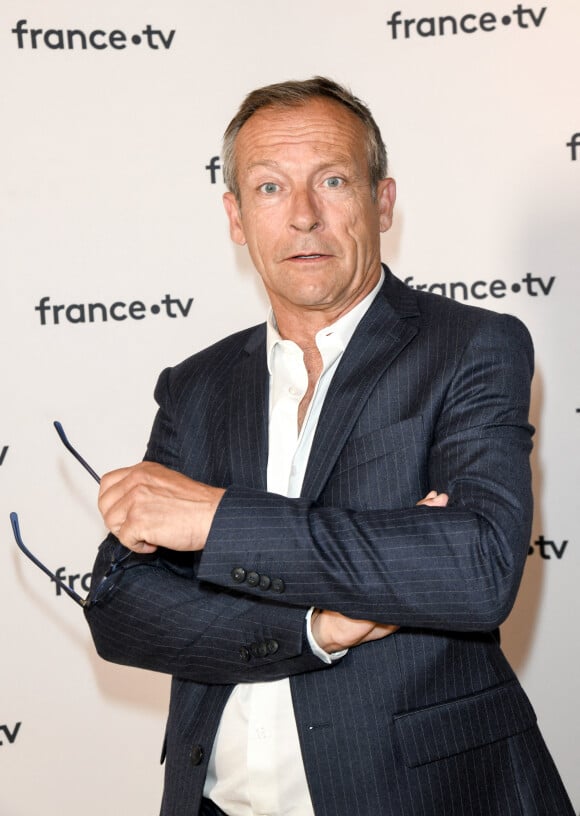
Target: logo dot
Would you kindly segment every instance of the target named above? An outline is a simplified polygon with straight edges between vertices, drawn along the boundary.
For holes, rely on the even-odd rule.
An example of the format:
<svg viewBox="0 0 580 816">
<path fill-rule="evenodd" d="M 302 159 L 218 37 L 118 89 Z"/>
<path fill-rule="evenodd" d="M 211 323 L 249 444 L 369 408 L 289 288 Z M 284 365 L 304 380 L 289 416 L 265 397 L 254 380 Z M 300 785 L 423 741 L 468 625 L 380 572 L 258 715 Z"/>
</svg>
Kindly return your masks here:
<svg viewBox="0 0 580 816">
<path fill-rule="evenodd" d="M 152 314 L 158 314 L 160 311 L 160 306 L 156 304 L 152 305 L 150 310 Z"/>
<path fill-rule="evenodd" d="M 138 35 L 133 35 L 131 38 L 132 43 L 136 45 L 139 45 L 141 42 L 141 37 Z"/>
<path fill-rule="evenodd" d="M 520 284 L 516 283 L 513 283 L 511 287 L 512 292 L 516 293 L 520 291 L 521 289 L 521 288 Z"/>
<path fill-rule="evenodd" d="M 504 26 L 505 25 L 510 25 L 511 21 L 511 16 L 507 15 L 504 15 L 501 20 Z"/>
</svg>

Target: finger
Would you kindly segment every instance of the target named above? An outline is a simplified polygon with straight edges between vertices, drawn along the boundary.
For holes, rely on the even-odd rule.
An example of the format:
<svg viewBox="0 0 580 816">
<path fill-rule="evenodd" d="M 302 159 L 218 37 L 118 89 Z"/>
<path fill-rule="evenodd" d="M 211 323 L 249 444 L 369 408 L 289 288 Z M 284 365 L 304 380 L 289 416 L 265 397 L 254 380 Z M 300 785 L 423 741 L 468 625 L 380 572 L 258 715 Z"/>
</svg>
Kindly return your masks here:
<svg viewBox="0 0 580 816">
<path fill-rule="evenodd" d="M 214 489 L 193 480 L 178 472 L 156 463 L 150 462 L 141 462 L 133 466 L 117 470 L 103 477 L 99 500 L 99 508 L 104 511 L 121 499 L 123 495 L 141 487 L 146 487 L 158 494 L 171 498 L 196 501 L 213 498 L 212 492 Z"/>
<path fill-rule="evenodd" d="M 429 506 L 442 507 L 447 506 L 449 498 L 446 493 L 440 493 L 435 497 L 431 500 L 429 500 Z"/>
<path fill-rule="evenodd" d="M 447 505 L 449 499 L 448 494 L 444 493 L 439 494 L 435 491 L 431 491 L 428 495 L 417 503 L 417 506 L 444 507 Z"/>
<path fill-rule="evenodd" d="M 105 475 L 102 480 L 98 500 L 98 506 L 102 515 L 106 520 L 110 517 L 111 523 L 115 522 L 115 516 L 111 516 L 112 511 L 117 510 L 123 506 L 127 509 L 138 497 L 148 496 L 152 488 L 166 495 L 172 495 L 172 491 L 167 488 L 162 477 L 166 473 L 173 474 L 174 472 L 154 463 L 140 462 L 138 464 L 113 471 Z M 123 517 L 119 521 L 117 512 L 117 523 L 122 523 Z"/>
<path fill-rule="evenodd" d="M 431 500 L 437 497 L 437 493 L 435 490 L 431 490 L 426 496 L 417 502 L 417 506 L 423 505 L 425 504 Z"/>
<path fill-rule="evenodd" d="M 149 536 L 144 527 L 141 518 L 137 524 L 134 513 L 130 513 L 118 523 L 112 524 L 109 529 L 125 547 L 139 554 L 148 554 L 157 551 L 157 545 L 152 543 L 148 540 Z"/>
<path fill-rule="evenodd" d="M 400 627 L 397 625 L 377 624 L 359 641 L 362 643 L 382 639 L 395 633 Z"/>
<path fill-rule="evenodd" d="M 148 542 L 135 540 L 126 538 L 121 530 L 117 536 L 116 536 L 123 546 L 139 555 L 152 554 L 159 548 L 155 545 L 149 544 Z"/>
<path fill-rule="evenodd" d="M 102 477 L 98 497 L 98 506 L 100 511 L 103 516 L 128 490 L 127 478 L 131 476 L 136 466 L 131 466 L 118 469 L 107 473 Z"/>
<path fill-rule="evenodd" d="M 129 466 L 121 468 L 105 473 L 101 478 L 101 492 L 108 489 L 126 477 L 136 466 Z"/>
<path fill-rule="evenodd" d="M 106 526 L 118 537 L 125 546 L 133 546 L 135 542 L 148 540 L 147 530 L 157 523 L 163 515 L 162 505 L 156 495 L 155 491 L 148 486 L 139 482 L 134 485 L 129 476 L 108 490 L 99 503 L 99 508 Z"/>
</svg>

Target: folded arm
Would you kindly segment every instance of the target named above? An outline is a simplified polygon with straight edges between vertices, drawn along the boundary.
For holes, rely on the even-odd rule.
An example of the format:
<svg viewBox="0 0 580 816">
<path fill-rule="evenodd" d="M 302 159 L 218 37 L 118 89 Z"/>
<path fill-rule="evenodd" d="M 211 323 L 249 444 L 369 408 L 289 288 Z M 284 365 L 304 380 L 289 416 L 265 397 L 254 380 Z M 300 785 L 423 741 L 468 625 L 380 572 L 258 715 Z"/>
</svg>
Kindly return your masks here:
<svg viewBox="0 0 580 816">
<path fill-rule="evenodd" d="M 356 471 L 350 481 L 350 507 L 326 506 L 323 493 L 319 501 L 291 499 L 241 487 L 231 487 L 220 501 L 200 563 L 199 577 L 225 587 L 232 584 L 224 565 L 240 565 L 243 569 L 281 578 L 284 584 L 283 602 L 337 611 L 351 618 L 409 627 L 424 627 L 455 631 L 493 630 L 503 622 L 514 602 L 528 550 L 532 511 L 529 459 L 532 430 L 528 423 L 529 390 L 532 371 L 532 349 L 526 330 L 518 321 L 499 317 L 469 340 L 458 362 L 432 429 L 426 465 L 428 484 L 449 494 L 448 508 L 357 509 L 357 499 L 364 506 L 364 496 L 356 496 Z M 378 479 L 408 478 L 413 473 L 390 472 L 393 456 L 377 463 Z M 245 592 L 256 594 L 255 588 L 245 585 Z"/>
<path fill-rule="evenodd" d="M 466 630 L 494 629 L 505 618 L 515 598 L 527 550 L 531 517 L 529 458 L 531 429 L 527 422 L 532 347 L 520 323 L 505 321 L 506 337 L 476 337 L 467 345 L 433 429 L 425 480 L 450 496 L 449 507 L 357 510 L 354 493 L 351 507 L 328 506 L 305 499 L 293 499 L 243 487 L 213 488 L 187 479 L 187 495 L 177 496 L 179 511 L 172 495 L 163 497 L 165 487 L 158 489 L 154 503 L 148 502 L 142 484 L 132 484 L 133 472 L 144 472 L 144 466 L 104 479 L 101 500 L 112 489 L 103 509 L 106 521 L 137 552 L 152 552 L 157 561 L 126 569 L 113 592 L 114 575 L 96 586 L 88 616 L 97 644 L 106 658 L 215 683 L 275 678 L 322 667 L 305 644 L 303 620 L 309 606 L 326 611 L 314 618 L 315 637 L 328 650 L 383 636 L 398 626 Z M 239 651 L 275 639 L 280 634 L 284 647 L 245 667 Z M 155 547 L 197 551 L 195 570 L 176 570 L 173 553 Z M 135 513 L 129 523 L 131 496 L 151 508 L 161 497 L 173 502 L 171 511 Z M 346 638 L 339 634 L 345 618 L 353 619 L 358 635 L 350 628 Z M 116 619 L 124 625 L 118 636 L 112 635 Z M 171 518 L 171 535 L 158 534 Z M 177 463 L 169 455 L 164 463 L 177 469 Z M 123 482 L 131 489 L 117 493 L 117 485 Z M 384 478 L 394 478 L 386 461 Z M 196 525 L 181 522 L 195 515 Z M 360 622 L 368 624 L 360 638 Z"/>
<path fill-rule="evenodd" d="M 268 604 L 265 600 L 218 588 L 198 580 L 184 568 L 175 569 L 161 551 L 148 556 L 138 555 L 126 549 L 111 534 L 101 545 L 94 569 L 91 589 L 85 613 L 98 653 L 106 660 L 170 674 L 203 683 L 222 684 L 275 680 L 302 672 L 326 668 L 320 659 L 313 655 L 306 641 L 304 619 L 307 610 L 278 603 Z"/>
</svg>

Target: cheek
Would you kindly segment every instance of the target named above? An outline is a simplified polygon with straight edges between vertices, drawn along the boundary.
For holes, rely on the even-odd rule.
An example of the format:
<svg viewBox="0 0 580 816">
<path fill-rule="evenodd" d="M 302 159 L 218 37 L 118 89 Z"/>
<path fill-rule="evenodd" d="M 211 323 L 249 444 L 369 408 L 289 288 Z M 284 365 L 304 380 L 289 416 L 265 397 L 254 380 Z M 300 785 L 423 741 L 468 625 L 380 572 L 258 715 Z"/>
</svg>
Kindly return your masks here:
<svg viewBox="0 0 580 816">
<path fill-rule="evenodd" d="M 361 231 L 361 227 L 368 219 L 368 212 L 358 201 L 351 199 L 341 201 L 340 206 L 330 208 L 326 214 L 327 225 L 337 233 L 341 233 L 355 238 Z"/>
<path fill-rule="evenodd" d="M 254 224 L 251 229 L 246 233 L 247 239 L 247 246 L 249 253 L 254 265 L 262 277 L 268 265 L 269 260 L 273 254 L 273 245 L 269 233 L 265 233 L 265 231 L 260 224 Z"/>
<path fill-rule="evenodd" d="M 379 225 L 379 220 L 377 212 L 367 207 L 359 206 L 360 207 L 354 208 L 348 223 L 348 231 L 354 242 L 359 246 L 365 246 L 378 241 L 380 232 Z"/>
<path fill-rule="evenodd" d="M 248 218 L 248 234 L 250 235 L 253 245 L 261 251 L 265 252 L 275 247 L 277 243 L 280 243 L 283 237 L 283 223 L 280 218 L 279 209 L 272 207 L 267 210 L 263 209 L 255 210 L 253 214 Z"/>
</svg>

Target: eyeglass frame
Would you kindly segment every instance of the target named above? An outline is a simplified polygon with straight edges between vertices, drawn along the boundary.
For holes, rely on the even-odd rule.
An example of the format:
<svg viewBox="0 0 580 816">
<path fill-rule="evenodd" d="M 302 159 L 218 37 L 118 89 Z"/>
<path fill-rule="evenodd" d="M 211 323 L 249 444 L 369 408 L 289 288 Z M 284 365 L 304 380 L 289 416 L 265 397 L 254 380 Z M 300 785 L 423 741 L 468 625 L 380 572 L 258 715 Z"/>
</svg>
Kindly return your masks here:
<svg viewBox="0 0 580 816">
<path fill-rule="evenodd" d="M 48 576 L 73 600 L 82 607 L 87 606 L 88 600 L 84 599 L 67 584 L 38 559 L 25 545 L 21 535 L 18 514 L 15 512 L 10 512 L 10 520 L 14 536 L 18 547 L 36 566 Z M 74 447 L 70 442 L 63 428 L 62 424 L 58 421 L 54 421 L 53 424 L 62 442 L 67 449 L 87 471 L 98 484 L 100 484 L 100 477 L 89 464 Z"/>
</svg>

